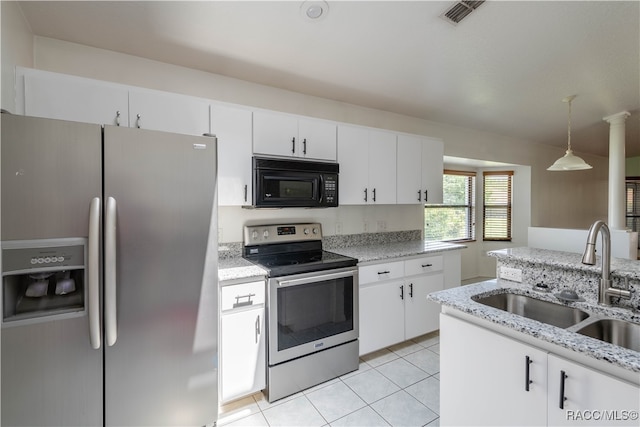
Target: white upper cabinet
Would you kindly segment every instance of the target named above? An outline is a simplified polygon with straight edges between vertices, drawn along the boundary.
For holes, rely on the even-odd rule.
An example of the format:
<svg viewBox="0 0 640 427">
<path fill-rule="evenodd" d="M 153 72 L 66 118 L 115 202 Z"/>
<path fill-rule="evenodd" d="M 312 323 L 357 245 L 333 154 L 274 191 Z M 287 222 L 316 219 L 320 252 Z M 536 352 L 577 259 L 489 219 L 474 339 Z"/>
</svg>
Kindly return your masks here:
<svg viewBox="0 0 640 427">
<path fill-rule="evenodd" d="M 331 122 L 302 118 L 282 113 L 263 111 L 254 111 L 253 116 L 253 153 L 286 157 L 295 157 L 308 159 L 334 161 L 336 160 L 336 125 Z"/>
<path fill-rule="evenodd" d="M 23 93 L 23 108 L 19 108 L 18 112 L 30 116 L 89 123 L 128 126 L 128 91 L 125 87 L 83 78 L 36 70 L 18 69 L 18 94 Z"/>
<path fill-rule="evenodd" d="M 422 143 L 422 177 L 423 199 L 424 203 L 436 204 L 443 203 L 443 167 L 444 145 L 442 140 L 433 138 L 423 138 Z"/>
<path fill-rule="evenodd" d="M 209 101 L 205 99 L 153 90 L 129 87 L 123 85 L 44 71 L 19 68 L 17 71 L 18 97 L 23 99 L 22 109 L 18 100 L 19 113 L 23 111 L 24 115 L 90 123 L 134 127 L 182 134 L 199 135 L 209 132 Z"/>
<path fill-rule="evenodd" d="M 338 126 L 338 160 L 340 164 L 339 192 L 340 204 L 349 205 L 376 204 L 396 204 L 396 138 L 395 134 L 374 129 L 346 126 Z"/>
<path fill-rule="evenodd" d="M 129 90 L 129 123 L 130 127 L 142 128 L 182 134 L 201 135 L 209 132 L 209 104 L 208 100 L 187 96 L 149 90 Z"/>
<path fill-rule="evenodd" d="M 397 153 L 397 204 L 404 204 L 442 203 L 443 195 L 442 191 L 443 159 L 443 144 L 441 140 L 411 135 L 399 134 L 398 138 Z"/>
<path fill-rule="evenodd" d="M 211 133 L 216 135 L 218 140 L 218 205 L 223 206 L 246 206 L 252 204 L 252 149 L 251 145 L 252 131 L 252 114 L 250 110 L 225 105 L 211 104 L 210 112 Z"/>
<path fill-rule="evenodd" d="M 422 141 L 418 136 L 398 135 L 397 154 L 397 204 L 419 204 L 423 203 L 422 168 Z"/>
</svg>

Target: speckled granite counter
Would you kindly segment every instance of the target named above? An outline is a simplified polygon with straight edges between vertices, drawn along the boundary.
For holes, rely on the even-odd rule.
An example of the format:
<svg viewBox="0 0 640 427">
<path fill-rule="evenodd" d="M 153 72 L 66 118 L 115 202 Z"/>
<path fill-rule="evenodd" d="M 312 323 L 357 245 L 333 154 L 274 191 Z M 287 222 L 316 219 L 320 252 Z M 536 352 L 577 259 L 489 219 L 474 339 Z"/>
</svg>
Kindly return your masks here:
<svg viewBox="0 0 640 427">
<path fill-rule="evenodd" d="M 343 255 L 352 257 L 358 259 L 360 263 L 403 257 L 428 254 L 432 253 L 464 249 L 464 245 L 439 242 L 427 242 L 423 240 L 413 240 L 409 241 L 389 243 L 382 242 L 375 244 L 345 247 L 329 247 L 327 250 Z"/>
<path fill-rule="evenodd" d="M 323 248 L 328 251 L 358 259 L 360 263 L 374 261 L 454 250 L 458 250 L 467 247 L 463 245 L 438 242 L 428 242 L 420 240 L 421 230 L 410 230 L 397 232 L 367 233 L 351 235 L 327 236 L 323 239 Z M 222 243 L 219 249 L 219 281 L 247 279 L 254 277 L 264 276 L 267 272 L 242 258 L 242 242 Z"/>
<path fill-rule="evenodd" d="M 598 274 L 600 274 L 601 257 L 598 255 L 596 265 L 585 265 L 581 263 L 582 255 L 583 254 L 525 247 L 520 247 L 491 251 L 487 255 L 500 259 L 506 259 L 524 262 L 532 264 L 538 264 Z M 611 258 L 611 275 L 614 277 L 626 278 L 640 281 L 640 261 L 616 258 Z"/>
<path fill-rule="evenodd" d="M 530 296 L 555 303 L 559 302 L 552 294 L 533 291 L 531 286 L 509 281 L 495 279 L 489 281 L 440 291 L 430 294 L 428 298 L 443 305 L 473 316 L 527 335 L 534 338 L 568 349 L 598 360 L 608 362 L 633 373 L 640 373 L 640 352 L 633 351 L 573 332 L 579 327 L 575 325 L 569 328 L 564 329 L 530 319 L 476 302 L 471 298 L 477 295 L 487 295 L 508 292 Z M 640 313 L 626 309 L 610 307 L 605 307 L 586 302 L 579 302 L 570 304 L 589 313 L 591 317 L 582 322 L 588 322 L 600 317 L 616 318 L 634 322 L 640 324 Z M 640 384 L 639 378 L 636 382 Z"/>
<path fill-rule="evenodd" d="M 488 255 L 497 258 L 497 274 L 498 278 L 501 265 L 522 270 L 522 282 L 533 285 L 540 284 L 548 286 L 550 291 L 557 292 L 565 288 L 573 290 L 588 301 L 595 304 L 598 299 L 598 291 L 601 274 L 601 260 L 599 256 L 595 266 L 581 264 L 582 255 L 577 253 L 523 247 L 489 251 Z M 640 261 L 612 258 L 610 278 L 614 287 L 624 288 L 628 287 L 632 292 L 630 299 L 622 299 L 616 300 L 615 304 L 633 310 L 640 310 Z"/>
<path fill-rule="evenodd" d="M 266 271 L 252 263 L 239 256 L 235 257 L 225 258 L 219 258 L 218 278 L 219 282 L 234 280 L 258 278 L 266 276 Z"/>
</svg>

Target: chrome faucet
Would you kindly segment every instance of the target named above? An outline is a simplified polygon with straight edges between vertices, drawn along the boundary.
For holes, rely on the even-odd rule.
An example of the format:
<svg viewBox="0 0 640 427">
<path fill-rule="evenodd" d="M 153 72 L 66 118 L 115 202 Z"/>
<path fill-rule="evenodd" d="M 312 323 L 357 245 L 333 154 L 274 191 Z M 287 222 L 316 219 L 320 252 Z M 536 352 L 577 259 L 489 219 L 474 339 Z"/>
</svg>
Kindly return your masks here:
<svg viewBox="0 0 640 427">
<path fill-rule="evenodd" d="M 610 232 L 608 227 L 604 221 L 598 220 L 591 225 L 588 235 L 585 250 L 582 259 L 582 263 L 588 265 L 596 265 L 596 260 L 595 249 L 598 233 L 602 232 L 602 257 L 601 263 L 602 277 L 600 281 L 598 303 L 606 305 L 611 305 L 611 298 L 616 297 L 628 299 L 631 297 L 631 293 L 628 289 L 624 289 L 613 287 L 610 277 L 611 249 L 611 245 Z"/>
</svg>

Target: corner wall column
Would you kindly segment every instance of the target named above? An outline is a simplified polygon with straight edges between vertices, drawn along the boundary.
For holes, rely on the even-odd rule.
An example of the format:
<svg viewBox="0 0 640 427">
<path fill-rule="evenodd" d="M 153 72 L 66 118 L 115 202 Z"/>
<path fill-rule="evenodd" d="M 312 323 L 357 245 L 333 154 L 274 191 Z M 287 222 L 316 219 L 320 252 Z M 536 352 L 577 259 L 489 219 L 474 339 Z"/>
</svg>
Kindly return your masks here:
<svg viewBox="0 0 640 427">
<path fill-rule="evenodd" d="M 610 124 L 609 145 L 609 168 L 608 191 L 608 224 L 611 229 L 615 229 L 622 230 L 626 228 L 625 209 L 625 134 L 625 119 L 630 116 L 630 112 L 625 111 L 609 116 L 602 118 Z"/>
</svg>

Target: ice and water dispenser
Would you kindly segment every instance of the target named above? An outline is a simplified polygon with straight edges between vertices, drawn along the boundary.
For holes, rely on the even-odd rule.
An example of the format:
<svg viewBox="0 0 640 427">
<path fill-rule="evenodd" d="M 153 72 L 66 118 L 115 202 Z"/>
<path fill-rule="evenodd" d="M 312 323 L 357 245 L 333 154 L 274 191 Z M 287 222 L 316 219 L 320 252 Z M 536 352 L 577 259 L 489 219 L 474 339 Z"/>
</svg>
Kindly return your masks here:
<svg viewBox="0 0 640 427">
<path fill-rule="evenodd" d="M 85 311 L 86 255 L 87 240 L 83 238 L 66 238 L 60 239 L 13 241 L 2 242 L 2 303 L 3 307 L 2 318 L 3 327 L 83 315 Z"/>
</svg>

